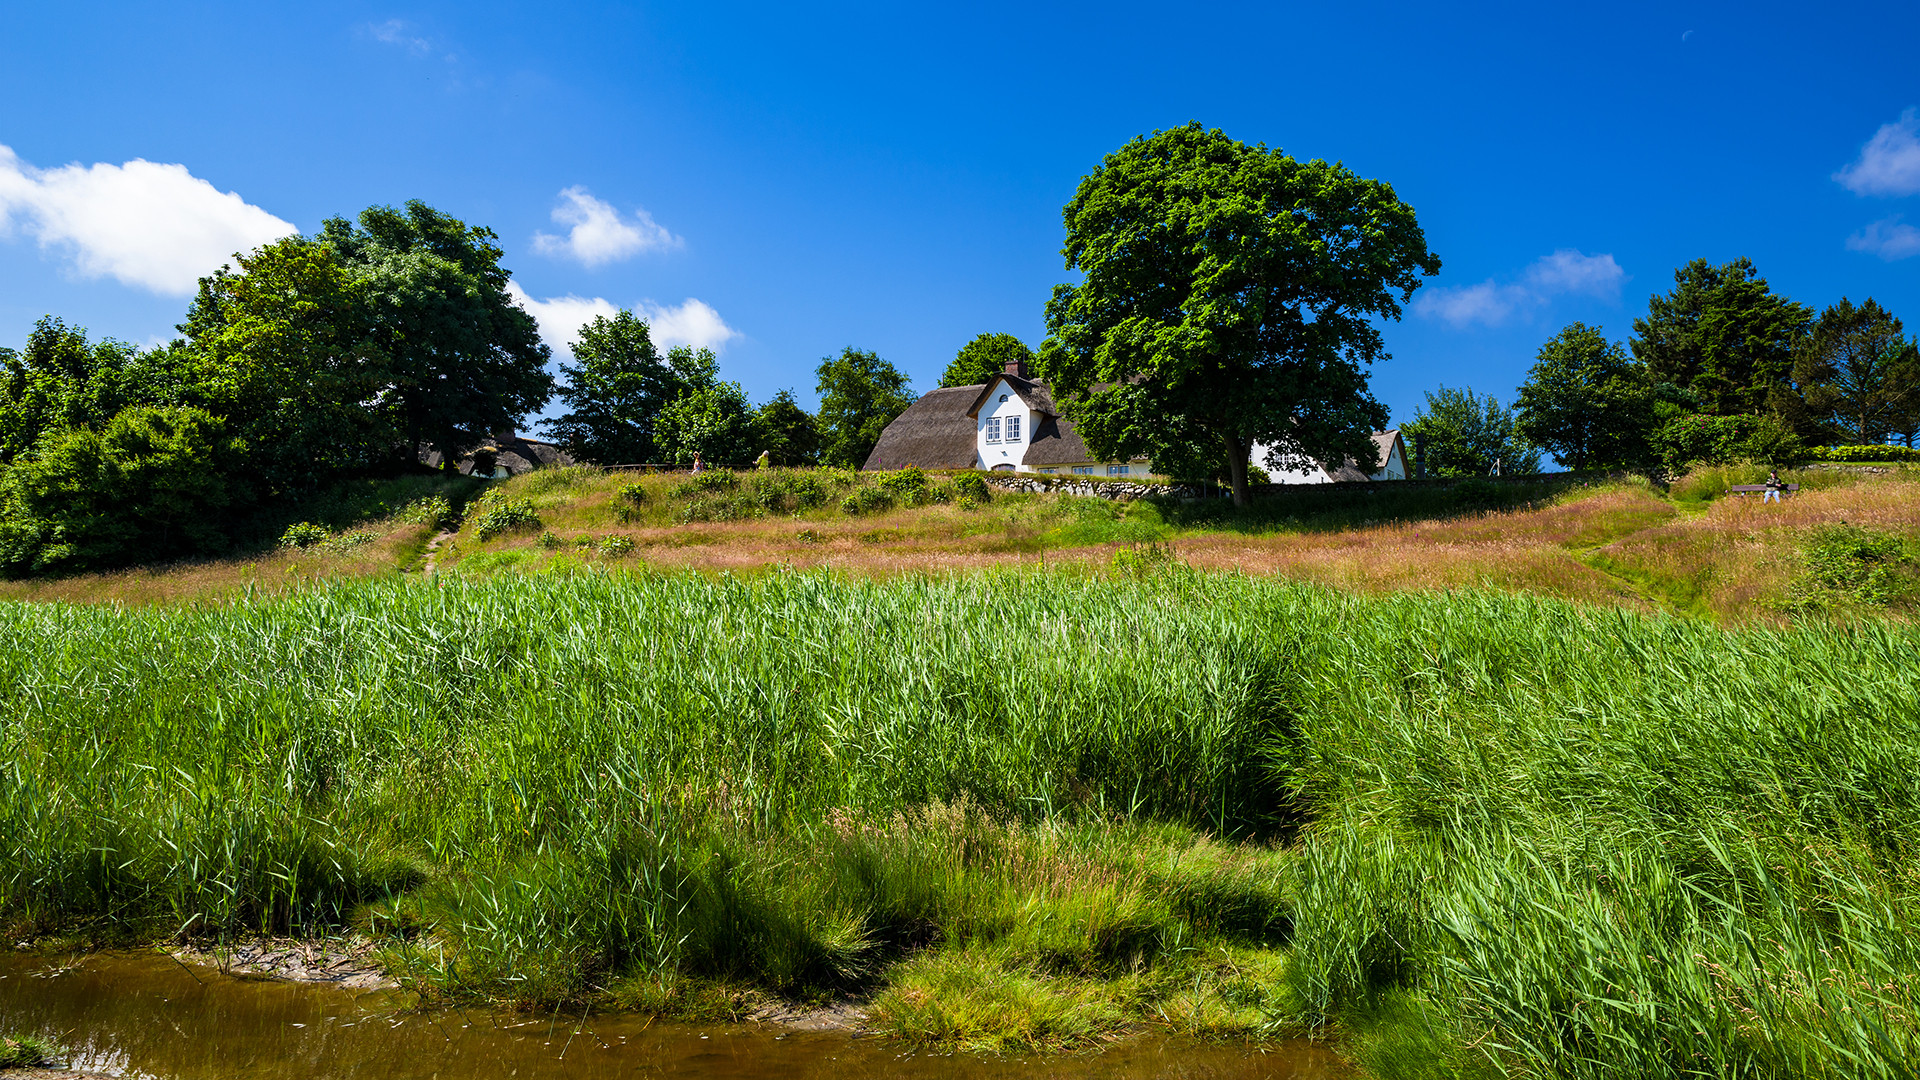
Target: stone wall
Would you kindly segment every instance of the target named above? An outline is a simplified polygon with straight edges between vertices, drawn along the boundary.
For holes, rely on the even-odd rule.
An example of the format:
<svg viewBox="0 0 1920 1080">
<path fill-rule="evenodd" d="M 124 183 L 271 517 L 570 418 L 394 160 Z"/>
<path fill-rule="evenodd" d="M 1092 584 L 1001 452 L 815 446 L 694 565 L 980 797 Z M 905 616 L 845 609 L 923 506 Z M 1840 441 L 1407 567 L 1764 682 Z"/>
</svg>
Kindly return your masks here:
<svg viewBox="0 0 1920 1080">
<path fill-rule="evenodd" d="M 1102 480 L 1080 475 L 1058 476 L 1000 473 L 983 476 L 988 486 L 998 491 L 1013 493 L 1041 493 L 1050 492 L 1125 501 L 1153 497 L 1194 498 L 1201 497 L 1202 491 L 1197 485 L 1161 484 Z"/>
</svg>

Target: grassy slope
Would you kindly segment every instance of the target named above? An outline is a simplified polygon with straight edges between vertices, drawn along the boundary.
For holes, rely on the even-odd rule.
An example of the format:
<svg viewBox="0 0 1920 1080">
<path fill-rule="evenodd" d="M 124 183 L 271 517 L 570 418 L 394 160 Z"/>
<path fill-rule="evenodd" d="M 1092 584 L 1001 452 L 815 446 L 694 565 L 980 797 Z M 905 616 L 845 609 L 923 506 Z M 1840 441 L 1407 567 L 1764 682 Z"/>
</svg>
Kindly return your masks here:
<svg viewBox="0 0 1920 1080">
<path fill-rule="evenodd" d="M 1367 494 L 1302 489 L 1263 500 L 1244 513 L 1218 503 L 1155 505 L 1053 495 L 998 496 L 981 508 L 942 503 L 848 515 L 838 507 L 844 496 L 874 478 L 841 472 L 751 474 L 733 491 L 675 494 L 685 477 L 606 475 L 585 469 L 537 473 L 493 486 L 491 500 L 530 504 L 541 525 L 482 540 L 475 534 L 479 507 L 435 556 L 437 567 L 468 575 L 636 565 L 730 571 L 819 567 L 878 575 L 1048 564 L 1105 567 L 1119 548 L 1159 544 L 1190 567 L 1277 575 L 1374 595 L 1416 590 L 1485 588 L 1713 617 L 1719 621 L 1778 620 L 1795 599 L 1804 546 L 1823 528 L 1845 522 L 1911 541 L 1920 537 L 1920 469 L 1878 475 L 1816 470 L 1794 476 L 1806 489 L 1781 507 L 1720 497 L 1727 484 L 1753 479 L 1737 468 L 1697 474 L 1666 492 L 1632 482 L 1569 488 L 1564 482 L 1496 488 L 1472 484 L 1450 491 L 1383 488 Z M 340 532 L 366 531 L 376 539 L 358 547 L 271 551 L 250 559 L 0 585 L 0 598 L 160 602 L 282 592 L 341 577 L 374 577 L 419 570 L 433 530 L 388 517 L 355 523 L 341 510 Z M 790 492 L 797 478 L 820 487 L 821 504 L 804 507 Z M 407 491 L 378 492 L 392 506 L 431 490 L 426 480 L 409 480 Z M 457 504 L 476 493 L 467 482 L 449 491 Z M 619 493 L 636 483 L 644 495 L 638 505 Z"/>
</svg>

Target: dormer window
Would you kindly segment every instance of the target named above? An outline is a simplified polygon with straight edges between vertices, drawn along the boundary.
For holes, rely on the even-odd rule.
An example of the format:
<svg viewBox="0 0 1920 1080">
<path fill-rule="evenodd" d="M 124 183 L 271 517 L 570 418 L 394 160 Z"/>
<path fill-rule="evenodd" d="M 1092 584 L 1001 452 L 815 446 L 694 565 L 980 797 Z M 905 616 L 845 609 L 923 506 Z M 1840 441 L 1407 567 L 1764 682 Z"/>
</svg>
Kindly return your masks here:
<svg viewBox="0 0 1920 1080">
<path fill-rule="evenodd" d="M 1020 415 L 1006 417 L 1006 441 L 1017 442 L 1021 440 L 1022 421 Z"/>
<path fill-rule="evenodd" d="M 987 419 L 985 426 L 985 440 L 990 443 L 997 443 L 1001 441 L 1001 418 L 995 417 Z"/>
</svg>

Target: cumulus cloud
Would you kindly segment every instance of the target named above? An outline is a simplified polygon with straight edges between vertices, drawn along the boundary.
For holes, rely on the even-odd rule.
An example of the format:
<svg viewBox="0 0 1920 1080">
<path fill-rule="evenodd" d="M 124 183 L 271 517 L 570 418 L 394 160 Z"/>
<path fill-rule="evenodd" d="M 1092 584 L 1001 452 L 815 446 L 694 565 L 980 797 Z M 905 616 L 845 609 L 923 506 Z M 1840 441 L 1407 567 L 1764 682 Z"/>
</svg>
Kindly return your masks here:
<svg viewBox="0 0 1920 1080">
<path fill-rule="evenodd" d="M 1900 214 L 1873 223 L 1849 238 L 1846 245 L 1849 250 L 1873 254 L 1886 261 L 1894 261 L 1920 254 L 1920 230 L 1911 225 L 1901 223 Z"/>
<path fill-rule="evenodd" d="M 534 236 L 534 249 L 541 254 L 575 259 L 590 268 L 627 258 L 649 250 L 680 247 L 683 241 L 655 222 L 645 210 L 637 208 L 631 220 L 625 219 L 614 206 L 591 195 L 585 187 L 576 185 L 559 192 L 560 203 L 551 212 L 552 221 L 571 227 L 563 237 L 538 231 Z"/>
<path fill-rule="evenodd" d="M 716 310 L 698 299 L 688 298 L 677 306 L 665 307 L 646 300 L 635 308 L 636 313 L 649 322 L 654 342 L 662 349 L 685 344 L 698 349 L 711 349 L 718 353 L 728 341 L 740 336 L 739 332 L 726 325 Z"/>
<path fill-rule="evenodd" d="M 1863 147 L 1858 158 L 1832 177 L 1843 186 L 1859 195 L 1902 196 L 1920 193 L 1920 115 L 1915 108 L 1907 108 L 1896 122 L 1883 125 Z"/>
<path fill-rule="evenodd" d="M 677 306 L 665 307 L 646 300 L 633 307 L 634 312 L 650 324 L 652 341 L 662 350 L 681 345 L 720 351 L 727 342 L 742 335 L 727 325 L 715 309 L 699 300 L 690 297 Z M 580 328 L 597 316 L 612 318 L 622 309 L 601 297 L 585 298 L 573 295 L 542 300 L 532 297 L 516 282 L 509 281 L 508 293 L 536 319 L 542 339 L 557 355 L 570 357 Z"/>
<path fill-rule="evenodd" d="M 298 231 L 293 225 L 246 201 L 234 192 L 223 193 L 179 164 L 159 164 L 137 159 L 122 164 L 68 165 L 42 171 L 22 162 L 10 148 L 0 145 L 0 236 L 11 236 L 16 229 L 37 240 L 41 248 L 65 255 L 75 273 L 84 278 L 110 277 L 160 294 L 191 294 L 199 277 L 211 273 L 236 252 L 244 252 Z"/>
<path fill-rule="evenodd" d="M 1500 283 L 1491 278 L 1475 285 L 1433 288 L 1418 295 L 1411 308 L 1422 317 L 1438 318 L 1459 329 L 1477 323 L 1496 327 L 1516 317 L 1527 317 L 1560 295 L 1581 295 L 1616 302 L 1626 275 L 1611 254 L 1587 255 L 1573 249 L 1560 249 L 1535 261 L 1522 273 L 1520 282 Z"/>
</svg>

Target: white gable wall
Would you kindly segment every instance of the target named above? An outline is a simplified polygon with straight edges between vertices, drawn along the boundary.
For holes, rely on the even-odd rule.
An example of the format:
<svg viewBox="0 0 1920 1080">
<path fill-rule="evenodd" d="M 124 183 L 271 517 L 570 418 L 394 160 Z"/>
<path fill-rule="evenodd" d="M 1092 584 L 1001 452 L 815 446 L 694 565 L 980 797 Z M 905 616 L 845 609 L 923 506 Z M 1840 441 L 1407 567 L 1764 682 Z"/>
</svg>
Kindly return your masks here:
<svg viewBox="0 0 1920 1080">
<path fill-rule="evenodd" d="M 1266 465 L 1266 457 L 1272 445 L 1257 443 L 1252 444 L 1250 462 L 1268 471 L 1270 482 L 1277 484 L 1323 484 L 1333 482 L 1331 476 L 1317 463 L 1309 462 L 1304 468 L 1285 472 Z"/>
<path fill-rule="evenodd" d="M 1021 463 L 1038 417 L 1004 378 L 996 378 L 990 387 L 976 419 L 976 446 L 979 469 L 1002 471 L 1033 471 Z"/>
</svg>

